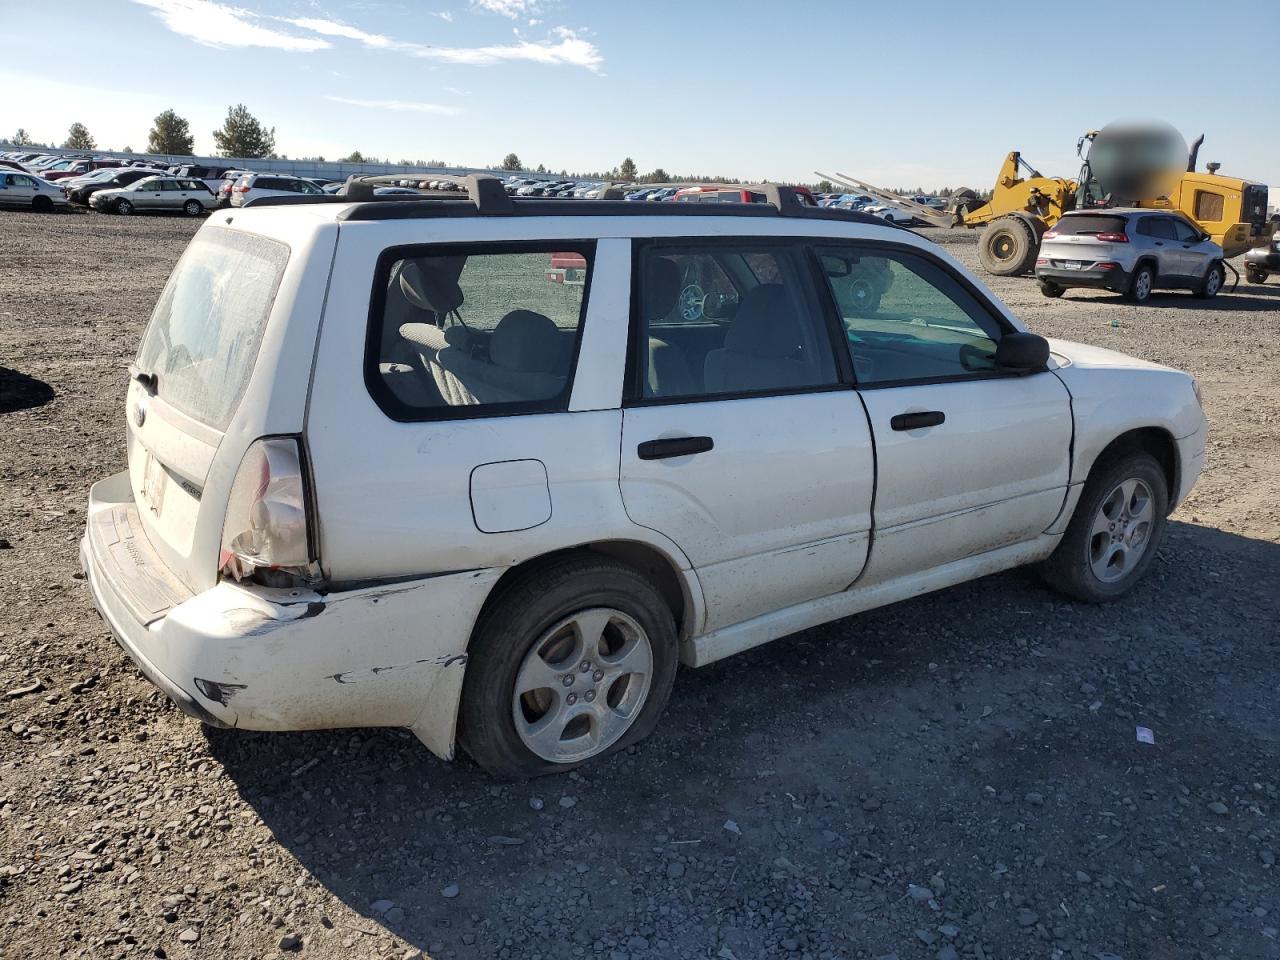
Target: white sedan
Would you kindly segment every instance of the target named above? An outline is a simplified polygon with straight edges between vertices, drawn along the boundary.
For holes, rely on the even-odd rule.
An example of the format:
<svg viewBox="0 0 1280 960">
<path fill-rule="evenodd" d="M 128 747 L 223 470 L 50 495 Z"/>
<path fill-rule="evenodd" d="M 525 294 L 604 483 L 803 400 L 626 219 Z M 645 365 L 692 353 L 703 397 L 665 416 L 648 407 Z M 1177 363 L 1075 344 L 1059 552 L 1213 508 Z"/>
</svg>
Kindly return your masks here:
<svg viewBox="0 0 1280 960">
<path fill-rule="evenodd" d="M 861 212 L 868 213 L 895 224 L 908 225 L 913 222 L 913 215 L 900 208 L 885 204 L 880 204 L 863 208 Z"/>
<path fill-rule="evenodd" d="M 0 168 L 0 205 L 30 209 L 39 212 L 47 212 L 56 207 L 67 207 L 68 201 L 60 187 L 35 175 Z"/>
</svg>

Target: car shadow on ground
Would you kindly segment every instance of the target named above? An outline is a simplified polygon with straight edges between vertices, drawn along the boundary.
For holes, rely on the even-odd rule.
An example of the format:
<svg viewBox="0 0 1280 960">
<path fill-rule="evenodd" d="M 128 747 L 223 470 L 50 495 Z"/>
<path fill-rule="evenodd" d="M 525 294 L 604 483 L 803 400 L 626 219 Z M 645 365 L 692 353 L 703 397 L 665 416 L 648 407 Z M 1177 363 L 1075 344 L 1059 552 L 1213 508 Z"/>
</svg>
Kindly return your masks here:
<svg viewBox="0 0 1280 960">
<path fill-rule="evenodd" d="M 1276 719 L 1249 716 L 1249 671 L 1237 657 L 1280 643 L 1258 638 L 1280 617 L 1280 600 L 1266 588 L 1280 579 L 1280 545 L 1175 521 L 1146 580 L 1129 598 L 1107 607 L 1073 603 L 1048 590 L 1031 570 L 1015 570 L 804 631 L 698 671 L 681 670 L 667 714 L 650 740 L 579 773 L 514 784 L 497 783 L 465 758 L 440 762 L 405 731 L 382 728 L 278 735 L 208 729 L 209 749 L 270 832 L 310 875 L 361 917 L 322 919 L 348 937 L 379 936 L 379 925 L 431 953 L 444 946 L 450 956 L 491 956 L 521 930 L 564 931 L 556 905 L 579 911 L 592 939 L 621 943 L 636 896 L 706 913 L 709 938 L 714 914 L 745 893 L 729 884 L 694 905 L 663 870 L 675 850 L 714 866 L 717 885 L 731 872 L 767 884 L 782 845 L 786 861 L 829 873 L 838 854 L 869 864 L 841 844 L 904 845 L 937 851 L 973 906 L 1004 894 L 985 866 L 966 876 L 980 848 L 1018 835 L 1027 811 L 983 800 L 983 791 L 1007 786 L 1019 795 L 1027 778 L 1052 778 L 1056 808 L 1082 809 L 1134 764 L 1133 720 L 1118 720 L 1121 736 L 1097 733 L 1095 707 L 1057 702 L 1052 688 L 1075 695 L 1081 677 L 1120 686 L 1095 695 L 1110 705 L 1137 670 L 1146 709 L 1158 711 L 1162 744 L 1186 737 L 1188 748 L 1163 755 L 1161 776 L 1182 787 L 1221 774 L 1214 747 L 1195 734 L 1197 692 L 1184 686 L 1208 670 L 1241 676 L 1234 695 L 1210 706 L 1235 736 L 1280 740 Z M 857 943 L 860 934 L 847 921 L 849 894 L 842 885 L 809 904 L 809 913 Z M 1044 840 L 1064 862 L 1092 841 L 1046 812 L 1041 819 L 1062 832 Z M 1133 914 L 1118 908 L 1105 920 L 1129 932 Z M 1114 856 L 1137 856 L 1136 839 L 1123 838 Z M 682 955 L 715 955 L 699 942 Z"/>
<path fill-rule="evenodd" d="M 21 372 L 0 366 L 0 415 L 43 406 L 54 398 L 55 392 L 48 383 Z"/>
<path fill-rule="evenodd" d="M 1280 296 L 1280 287 L 1273 291 L 1254 286 L 1246 289 L 1243 284 L 1237 292 L 1230 292 L 1229 287 L 1213 298 L 1204 299 L 1187 292 L 1175 291 L 1157 291 L 1152 293 L 1149 300 L 1140 306 L 1158 309 L 1188 309 L 1203 312 L 1211 312 L 1232 310 L 1247 311 L 1275 311 L 1280 308 L 1274 299 Z M 1139 306 L 1123 295 L 1102 291 L 1068 291 L 1061 299 L 1079 302 L 1090 300 L 1104 300 L 1120 306 Z"/>
</svg>

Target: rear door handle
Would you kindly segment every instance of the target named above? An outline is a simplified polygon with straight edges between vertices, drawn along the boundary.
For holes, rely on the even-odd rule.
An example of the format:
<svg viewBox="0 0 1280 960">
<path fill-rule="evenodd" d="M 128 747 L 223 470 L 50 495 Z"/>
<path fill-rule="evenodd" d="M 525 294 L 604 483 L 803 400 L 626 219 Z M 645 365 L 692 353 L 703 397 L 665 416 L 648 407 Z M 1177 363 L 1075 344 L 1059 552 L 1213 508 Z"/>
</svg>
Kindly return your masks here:
<svg viewBox="0 0 1280 960">
<path fill-rule="evenodd" d="M 693 436 L 650 440 L 638 444 L 637 455 L 641 460 L 654 460 L 687 456 L 712 450 L 714 446 L 712 438 L 704 436 Z"/>
<path fill-rule="evenodd" d="M 940 425 L 945 421 L 945 414 L 939 411 L 904 413 L 893 416 L 890 421 L 891 428 L 896 431 L 907 431 L 915 429 Z"/>
</svg>

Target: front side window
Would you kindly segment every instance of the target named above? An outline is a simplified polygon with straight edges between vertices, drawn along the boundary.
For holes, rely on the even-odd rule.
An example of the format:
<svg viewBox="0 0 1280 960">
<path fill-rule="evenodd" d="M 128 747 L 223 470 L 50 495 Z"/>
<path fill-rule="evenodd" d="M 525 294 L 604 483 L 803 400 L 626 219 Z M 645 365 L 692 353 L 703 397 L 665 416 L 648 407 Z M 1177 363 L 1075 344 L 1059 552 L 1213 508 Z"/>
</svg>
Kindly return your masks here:
<svg viewBox="0 0 1280 960">
<path fill-rule="evenodd" d="M 592 270 L 594 243 L 559 242 L 476 246 L 401 248 L 383 255 L 377 280 L 366 349 L 366 382 L 383 411 L 398 421 L 547 412 L 567 409 L 574 365 Z"/>
<path fill-rule="evenodd" d="M 917 254 L 850 245 L 819 247 L 817 253 L 844 328 L 857 382 L 863 387 L 926 380 L 945 380 L 993 373 L 995 352 L 1001 328 L 989 310 L 950 273 L 930 260 Z"/>
<path fill-rule="evenodd" d="M 1176 233 L 1176 239 L 1182 242 L 1196 242 L 1200 240 L 1201 232 L 1189 223 L 1183 220 L 1174 218 L 1171 222 Z"/>
<path fill-rule="evenodd" d="M 801 245 L 745 240 L 724 243 L 654 244 L 640 248 L 632 363 L 642 399 L 694 399 L 800 391 L 833 386 L 838 380 L 831 340 Z"/>
</svg>

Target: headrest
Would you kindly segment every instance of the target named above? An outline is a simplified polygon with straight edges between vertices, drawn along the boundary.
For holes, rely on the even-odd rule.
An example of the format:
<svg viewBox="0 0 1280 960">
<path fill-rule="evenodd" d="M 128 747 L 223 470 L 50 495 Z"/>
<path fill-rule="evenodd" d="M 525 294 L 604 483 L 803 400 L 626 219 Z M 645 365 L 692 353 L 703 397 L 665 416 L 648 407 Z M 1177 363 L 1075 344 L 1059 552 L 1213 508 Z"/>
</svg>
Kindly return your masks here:
<svg viewBox="0 0 1280 960">
<path fill-rule="evenodd" d="M 778 284 L 763 284 L 752 289 L 744 296 L 725 337 L 724 348 L 756 356 L 770 358 L 788 358 L 802 348 L 803 340 L 801 326 L 792 298 L 784 287 Z"/>
<path fill-rule="evenodd" d="M 490 341 L 490 359 L 497 366 L 520 372 L 555 372 L 561 353 L 561 336 L 556 326 L 547 316 L 531 311 L 519 309 L 505 315 L 495 328 Z"/>
<path fill-rule="evenodd" d="M 399 285 L 405 297 L 415 306 L 442 315 L 457 309 L 463 302 L 463 294 L 457 282 L 465 262 L 465 257 L 435 257 L 424 260 L 404 260 L 399 266 Z"/>
<path fill-rule="evenodd" d="M 679 268 L 674 261 L 665 257 L 655 257 L 647 260 L 645 281 L 646 311 L 650 320 L 665 318 L 676 304 L 681 288 L 682 280 Z"/>
</svg>

